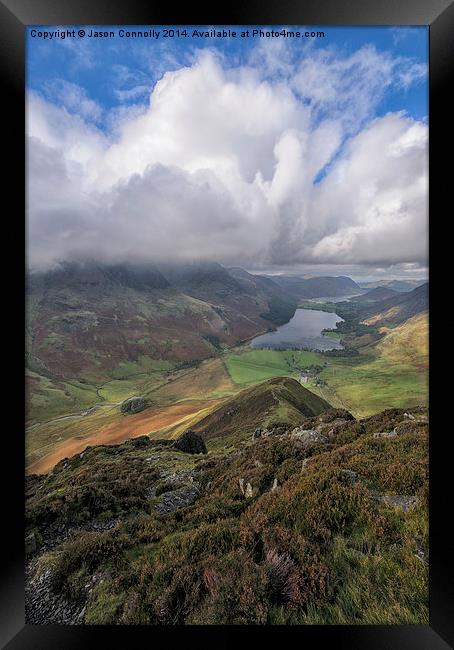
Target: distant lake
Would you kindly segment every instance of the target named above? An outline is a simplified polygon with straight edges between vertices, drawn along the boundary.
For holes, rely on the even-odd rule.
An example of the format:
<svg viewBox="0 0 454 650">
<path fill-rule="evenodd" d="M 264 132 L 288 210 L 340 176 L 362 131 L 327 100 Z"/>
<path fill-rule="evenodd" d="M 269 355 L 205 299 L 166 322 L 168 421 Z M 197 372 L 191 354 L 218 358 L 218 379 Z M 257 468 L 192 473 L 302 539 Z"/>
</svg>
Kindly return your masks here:
<svg viewBox="0 0 454 650">
<path fill-rule="evenodd" d="M 328 302 L 335 303 L 340 302 L 347 301 L 351 298 L 361 296 L 365 291 L 358 292 L 358 291 L 354 294 L 350 294 L 341 296 L 333 297 L 325 297 L 313 298 L 307 299 L 308 302 L 315 303 L 330 303 Z"/>
<path fill-rule="evenodd" d="M 335 313 L 318 310 L 297 309 L 294 315 L 290 321 L 284 325 L 278 327 L 276 331 L 267 333 L 254 338 L 250 343 L 250 346 L 256 348 L 303 348 L 322 351 L 336 349 L 343 349 L 342 344 L 336 339 L 322 335 L 322 329 L 335 329 L 337 323 L 344 320 Z"/>
</svg>

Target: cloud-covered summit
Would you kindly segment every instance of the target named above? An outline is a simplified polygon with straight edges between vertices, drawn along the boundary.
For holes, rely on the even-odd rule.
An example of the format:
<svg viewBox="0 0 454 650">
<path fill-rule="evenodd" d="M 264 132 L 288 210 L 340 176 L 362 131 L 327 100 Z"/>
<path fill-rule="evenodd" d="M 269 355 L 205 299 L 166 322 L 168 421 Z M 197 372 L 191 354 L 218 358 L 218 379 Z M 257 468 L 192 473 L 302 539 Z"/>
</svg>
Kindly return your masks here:
<svg viewBox="0 0 454 650">
<path fill-rule="evenodd" d="M 409 87 L 425 79 L 426 71 L 422 64 L 366 46 L 344 55 L 325 49 L 306 48 L 298 61 L 289 57 L 288 46 L 262 43 L 251 52 L 247 61 L 236 65 L 211 48 L 199 50 L 190 63 L 166 72 L 152 88 L 147 105 L 113 112 L 106 119 L 116 128 L 104 129 L 99 126 L 107 111 L 72 81 L 51 80 L 45 92 L 29 91 L 27 104 L 28 162 L 28 229 L 29 263 L 34 267 L 47 266 L 57 260 L 93 257 L 105 260 L 214 260 L 229 264 L 274 267 L 303 264 L 425 265 L 427 254 L 427 123 L 406 114 L 405 107 L 377 116 L 376 109 L 391 86 Z"/>
</svg>

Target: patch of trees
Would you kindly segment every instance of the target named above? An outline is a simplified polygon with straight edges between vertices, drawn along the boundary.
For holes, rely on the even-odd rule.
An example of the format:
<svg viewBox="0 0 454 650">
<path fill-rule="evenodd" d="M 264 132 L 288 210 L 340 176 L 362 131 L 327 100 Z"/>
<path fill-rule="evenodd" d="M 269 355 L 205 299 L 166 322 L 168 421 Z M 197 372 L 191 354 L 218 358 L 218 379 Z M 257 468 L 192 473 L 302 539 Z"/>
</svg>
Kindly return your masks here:
<svg viewBox="0 0 454 650">
<path fill-rule="evenodd" d="M 359 351 L 354 348 L 345 348 L 343 349 L 338 349 L 328 350 L 322 351 L 322 355 L 330 357 L 338 357 L 342 358 L 349 357 L 354 357 L 359 355 Z"/>
</svg>

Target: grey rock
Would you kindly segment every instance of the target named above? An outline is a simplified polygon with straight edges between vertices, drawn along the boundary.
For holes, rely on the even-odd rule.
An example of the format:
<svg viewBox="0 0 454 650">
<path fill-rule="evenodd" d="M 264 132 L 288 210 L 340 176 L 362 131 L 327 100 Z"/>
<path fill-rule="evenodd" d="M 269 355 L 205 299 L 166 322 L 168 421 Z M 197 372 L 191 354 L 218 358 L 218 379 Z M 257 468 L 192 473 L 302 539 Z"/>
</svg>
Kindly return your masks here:
<svg viewBox="0 0 454 650">
<path fill-rule="evenodd" d="M 64 598 L 53 593 L 50 586 L 51 582 L 51 573 L 48 568 L 40 573 L 36 572 L 36 563 L 32 563 L 27 566 L 26 573 L 25 604 L 25 618 L 26 624 L 33 625 L 44 625 L 48 624 L 67 625 L 81 624 L 84 613 L 84 603 L 78 604 L 68 602 Z"/>
<path fill-rule="evenodd" d="M 145 409 L 149 406 L 149 402 L 143 397 L 131 397 L 122 402 L 120 409 L 122 413 L 127 414 L 132 414 L 137 413 Z"/>
<path fill-rule="evenodd" d="M 323 434 L 319 431 L 315 429 L 304 429 L 301 427 L 297 427 L 291 431 L 291 436 L 296 438 L 305 444 L 327 444 L 329 441 L 328 437 Z"/>
<path fill-rule="evenodd" d="M 394 437 L 398 435 L 397 431 L 394 428 L 394 430 L 387 432 L 375 432 L 373 435 L 374 438 L 385 437 Z"/>
<path fill-rule="evenodd" d="M 359 477 L 357 473 L 351 470 L 342 469 L 342 475 L 345 479 L 348 484 L 355 484 L 359 479 Z"/>
<path fill-rule="evenodd" d="M 160 500 L 155 507 L 156 511 L 162 514 L 169 514 L 181 508 L 189 506 L 196 500 L 200 493 L 199 487 L 199 483 L 195 482 L 190 485 L 185 486 L 177 490 L 166 492 L 162 494 Z"/>
<path fill-rule="evenodd" d="M 393 507 L 400 509 L 406 512 L 412 508 L 417 504 L 417 497 L 413 495 L 376 495 L 375 498 L 378 502 Z"/>
<path fill-rule="evenodd" d="M 35 534 L 32 532 L 26 537 L 25 542 L 25 547 L 26 555 L 30 555 L 36 552 L 37 548 L 37 543 Z"/>
<path fill-rule="evenodd" d="M 245 492 L 244 495 L 247 498 L 252 498 L 253 494 L 253 489 L 251 483 L 248 482 L 246 486 Z"/>
</svg>

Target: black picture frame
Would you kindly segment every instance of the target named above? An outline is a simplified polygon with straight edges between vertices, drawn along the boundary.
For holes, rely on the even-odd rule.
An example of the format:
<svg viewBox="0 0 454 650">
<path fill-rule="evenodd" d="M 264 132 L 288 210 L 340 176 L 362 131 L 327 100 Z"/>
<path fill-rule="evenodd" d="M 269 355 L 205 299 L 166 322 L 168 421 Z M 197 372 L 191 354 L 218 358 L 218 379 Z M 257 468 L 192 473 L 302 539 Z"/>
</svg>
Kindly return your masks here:
<svg viewBox="0 0 454 650">
<path fill-rule="evenodd" d="M 450 239 L 443 236 L 450 214 L 450 173 L 452 165 L 444 158 L 449 149 L 451 106 L 447 98 L 450 82 L 454 77 L 454 4 L 449 0 L 324 0 L 290 1 L 256 0 L 205 7 L 186 4 L 177 10 L 168 3 L 112 0 L 103 0 L 95 3 L 85 0 L 0 0 L 0 60 L 5 117 L 2 135 L 2 149 L 7 175 L 2 195 L 3 241 L 14 255 L 11 267 L 3 263 L 5 298 L 8 302 L 7 313 L 18 319 L 17 328 L 10 323 L 6 349 L 13 354 L 8 366 L 8 412 L 14 415 L 11 427 L 3 426 L 2 509 L 2 574 L 0 586 L 1 619 L 0 645 L 11 650 L 93 648 L 113 642 L 132 648 L 155 642 L 177 643 L 177 635 L 182 635 L 181 642 L 215 644 L 220 647 L 243 641 L 276 643 L 291 633 L 300 647 L 313 648 L 326 644 L 331 648 L 354 650 L 441 650 L 454 646 L 454 621 L 452 559 L 454 555 L 453 536 L 448 532 L 450 520 L 449 496 L 451 455 L 446 452 L 447 439 L 452 435 L 449 426 L 449 381 L 439 381 L 435 369 L 437 358 L 443 359 L 442 325 L 438 328 L 437 321 L 439 314 L 434 294 L 449 272 Z M 430 624 L 426 626 L 311 626 L 290 628 L 188 627 L 183 630 L 176 628 L 74 626 L 32 626 L 24 624 L 24 494 L 23 375 L 19 351 L 24 348 L 22 330 L 25 229 L 24 224 L 25 196 L 24 149 L 25 25 L 89 24 L 205 24 L 404 25 L 430 25 L 430 111 L 429 115 L 430 193 L 429 201 L 430 263 L 430 398 L 431 420 L 430 465 Z"/>
</svg>

